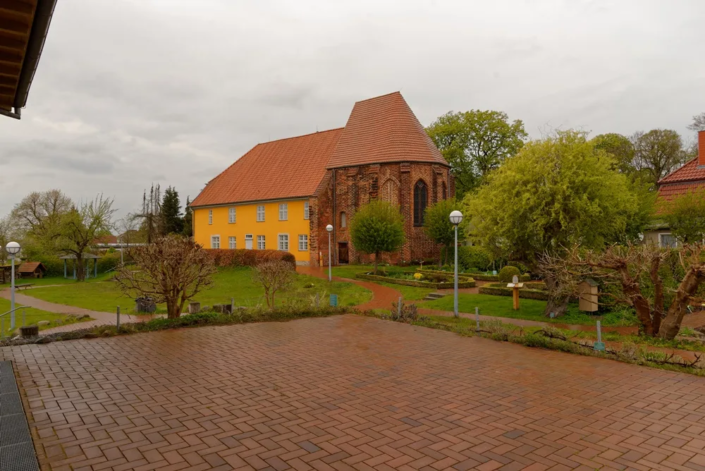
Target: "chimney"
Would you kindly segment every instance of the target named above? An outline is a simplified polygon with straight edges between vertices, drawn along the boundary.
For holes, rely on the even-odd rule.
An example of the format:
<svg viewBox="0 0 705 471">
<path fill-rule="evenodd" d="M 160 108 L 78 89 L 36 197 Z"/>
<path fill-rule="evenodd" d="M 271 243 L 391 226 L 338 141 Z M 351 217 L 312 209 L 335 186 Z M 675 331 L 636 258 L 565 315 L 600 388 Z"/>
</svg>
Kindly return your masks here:
<svg viewBox="0 0 705 471">
<path fill-rule="evenodd" d="M 698 166 L 705 166 L 705 130 L 700 130 L 698 133 Z"/>
</svg>

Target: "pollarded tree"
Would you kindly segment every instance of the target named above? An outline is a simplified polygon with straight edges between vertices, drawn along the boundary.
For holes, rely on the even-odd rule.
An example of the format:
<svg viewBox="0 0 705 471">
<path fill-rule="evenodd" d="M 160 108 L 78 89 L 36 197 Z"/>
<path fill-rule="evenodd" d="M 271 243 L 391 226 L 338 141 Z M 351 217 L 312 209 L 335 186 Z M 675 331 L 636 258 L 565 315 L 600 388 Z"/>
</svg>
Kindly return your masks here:
<svg viewBox="0 0 705 471">
<path fill-rule="evenodd" d="M 660 204 L 660 210 L 673 235 L 679 240 L 684 243 L 693 243 L 705 240 L 705 189 L 701 188 L 684 193 L 670 201 L 665 201 Z"/>
<path fill-rule="evenodd" d="M 213 260 L 203 248 L 192 240 L 181 236 L 170 235 L 158 238 L 150 244 L 134 247 L 130 254 L 137 268 L 124 266 L 119 269 L 115 277 L 116 282 L 123 292 L 129 296 L 141 296 L 153 298 L 156 303 L 167 303 L 168 318 L 178 318 L 183 310 L 186 302 L 212 283 L 212 276 L 216 271 Z"/>
<path fill-rule="evenodd" d="M 374 268 L 375 275 L 378 271 L 378 264 L 381 253 L 398 251 L 404 243 L 404 220 L 398 209 L 385 201 L 375 200 L 362 207 L 354 216 L 351 221 L 351 233 L 352 243 L 355 249 L 360 252 L 375 255 Z"/>
<path fill-rule="evenodd" d="M 556 285 L 562 296 L 579 296 L 578 284 L 586 278 L 599 280 L 604 292 L 602 297 L 611 298 L 613 302 L 632 306 L 640 323 L 640 334 L 670 340 L 676 337 L 689 304 L 703 301 L 694 298 L 705 281 L 705 263 L 703 259 L 705 248 L 702 244 L 686 245 L 673 250 L 660 248 L 654 244 L 627 245 L 623 246 L 613 245 L 604 250 L 584 250 L 577 245 L 558 256 L 545 255 L 541 262 L 541 272 L 551 274 L 560 281 Z"/>
<path fill-rule="evenodd" d="M 438 244 L 442 244 L 445 249 L 445 261 L 439 257 L 439 267 L 444 263 L 447 263 L 449 249 L 455 242 L 455 236 L 454 227 L 449 218 L 451 212 L 460 208 L 459 204 L 454 198 L 440 201 L 426 209 L 424 217 L 424 229 L 427 235 Z M 461 241 L 465 234 L 462 227 L 458 227 L 458 237 Z"/>
<path fill-rule="evenodd" d="M 544 139 L 527 143 L 518 154 L 488 176 L 487 181 L 476 193 L 467 197 L 464 202 L 470 218 L 471 235 L 496 256 L 525 263 L 531 272 L 536 272 L 539 257 L 545 253 L 557 254 L 577 241 L 588 247 L 603 247 L 609 243 L 623 239 L 629 221 L 640 209 L 639 203 L 629 184 L 626 176 L 614 170 L 615 160 L 603 150 L 596 149 L 583 132 L 565 131 Z M 567 307 L 568 297 L 549 299 L 545 313 L 565 314 Z M 548 272 L 544 277 L 548 286 L 553 287 L 556 281 Z"/>
</svg>

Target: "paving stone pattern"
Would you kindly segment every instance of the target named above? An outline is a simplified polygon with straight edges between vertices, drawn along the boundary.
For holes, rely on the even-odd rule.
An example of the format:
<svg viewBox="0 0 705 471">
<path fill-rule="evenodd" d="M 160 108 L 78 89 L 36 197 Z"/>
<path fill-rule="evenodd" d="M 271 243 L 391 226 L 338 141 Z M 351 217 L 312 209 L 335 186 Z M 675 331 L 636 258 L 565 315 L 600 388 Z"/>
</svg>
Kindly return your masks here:
<svg viewBox="0 0 705 471">
<path fill-rule="evenodd" d="M 14 360 L 21 387 L 29 402 L 29 422 L 42 468 L 55 470 L 298 469 L 481 469 L 705 469 L 705 378 L 586 357 L 535 349 L 478 338 L 464 338 L 451 333 L 351 315 L 289 322 L 185 329 L 111 338 L 0 348 L 1 359 Z"/>
</svg>

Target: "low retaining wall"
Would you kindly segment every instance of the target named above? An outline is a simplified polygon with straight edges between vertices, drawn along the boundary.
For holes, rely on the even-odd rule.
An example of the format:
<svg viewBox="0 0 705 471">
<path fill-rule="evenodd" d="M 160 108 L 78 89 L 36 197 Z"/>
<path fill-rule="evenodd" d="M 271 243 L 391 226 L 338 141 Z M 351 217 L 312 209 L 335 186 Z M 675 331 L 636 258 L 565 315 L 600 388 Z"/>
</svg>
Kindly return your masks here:
<svg viewBox="0 0 705 471">
<path fill-rule="evenodd" d="M 366 274 L 357 274 L 356 278 L 364 280 L 390 283 L 408 286 L 421 287 L 439 289 L 454 289 L 454 283 L 452 280 L 447 282 L 432 282 L 411 280 L 407 280 L 391 277 Z M 458 288 L 472 288 L 476 286 L 475 280 L 473 278 L 465 276 L 459 276 Z"/>
</svg>

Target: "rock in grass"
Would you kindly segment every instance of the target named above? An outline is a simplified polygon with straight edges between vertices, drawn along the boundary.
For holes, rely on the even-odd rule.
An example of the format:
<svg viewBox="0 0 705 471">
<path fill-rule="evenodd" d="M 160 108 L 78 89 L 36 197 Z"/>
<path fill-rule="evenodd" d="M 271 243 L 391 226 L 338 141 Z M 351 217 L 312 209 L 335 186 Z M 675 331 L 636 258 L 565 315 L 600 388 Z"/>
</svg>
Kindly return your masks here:
<svg viewBox="0 0 705 471">
<path fill-rule="evenodd" d="M 53 339 L 45 336 L 46 337 L 40 337 L 33 343 L 38 344 L 47 344 L 53 342 Z"/>
<path fill-rule="evenodd" d="M 43 320 L 45 321 L 40 321 L 36 324 L 41 327 L 41 326 L 45 326 L 50 325 L 50 321 L 49 321 Z"/>
</svg>

